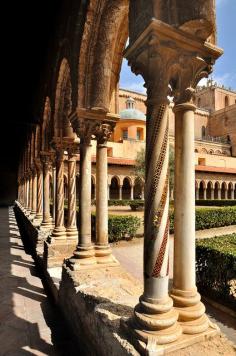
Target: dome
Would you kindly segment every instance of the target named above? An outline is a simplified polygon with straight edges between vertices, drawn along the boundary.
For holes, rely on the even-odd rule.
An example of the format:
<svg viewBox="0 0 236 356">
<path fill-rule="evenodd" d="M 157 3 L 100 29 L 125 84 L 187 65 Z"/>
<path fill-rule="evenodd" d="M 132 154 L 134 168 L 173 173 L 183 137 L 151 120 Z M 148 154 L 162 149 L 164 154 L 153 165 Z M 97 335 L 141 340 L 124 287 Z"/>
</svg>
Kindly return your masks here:
<svg viewBox="0 0 236 356">
<path fill-rule="evenodd" d="M 146 121 L 146 115 L 144 113 L 137 109 L 132 108 L 128 108 L 121 111 L 120 114 L 121 120 L 129 119 L 138 120 Z"/>
</svg>

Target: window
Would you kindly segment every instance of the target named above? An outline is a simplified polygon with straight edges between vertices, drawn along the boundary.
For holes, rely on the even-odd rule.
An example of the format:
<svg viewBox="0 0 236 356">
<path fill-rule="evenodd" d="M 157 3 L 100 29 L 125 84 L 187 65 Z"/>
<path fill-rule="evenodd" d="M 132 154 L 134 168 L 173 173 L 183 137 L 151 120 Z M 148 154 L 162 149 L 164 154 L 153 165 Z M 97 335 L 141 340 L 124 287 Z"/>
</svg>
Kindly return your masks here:
<svg viewBox="0 0 236 356">
<path fill-rule="evenodd" d="M 204 126 L 202 126 L 202 138 L 205 138 L 206 136 L 206 127 Z"/>
<path fill-rule="evenodd" d="M 200 165 L 205 166 L 206 164 L 206 159 L 204 158 L 198 158 L 198 165 Z"/>
<path fill-rule="evenodd" d="M 225 96 L 225 107 L 229 106 L 229 100 L 228 96 Z"/>
<path fill-rule="evenodd" d="M 125 140 L 129 139 L 128 138 L 128 129 L 123 129 L 122 134 L 122 138 Z"/>
<path fill-rule="evenodd" d="M 137 140 L 143 140 L 143 129 L 139 128 L 137 128 L 137 132 L 136 137 Z"/>
<path fill-rule="evenodd" d="M 134 109 L 135 107 L 135 100 L 131 97 L 129 97 L 126 101 L 126 108 L 129 109 Z"/>
</svg>

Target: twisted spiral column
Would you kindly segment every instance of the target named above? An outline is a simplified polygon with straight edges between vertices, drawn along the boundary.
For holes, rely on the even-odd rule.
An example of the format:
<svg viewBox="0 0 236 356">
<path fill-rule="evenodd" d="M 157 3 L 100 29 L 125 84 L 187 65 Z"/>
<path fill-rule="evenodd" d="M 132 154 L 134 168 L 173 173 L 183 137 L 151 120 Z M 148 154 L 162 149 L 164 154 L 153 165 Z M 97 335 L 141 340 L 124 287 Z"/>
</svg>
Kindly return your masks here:
<svg viewBox="0 0 236 356">
<path fill-rule="evenodd" d="M 169 133 L 168 110 L 167 104 L 158 105 L 149 101 L 148 103 L 147 126 L 146 153 L 146 184 L 145 191 L 144 246 L 144 292 L 140 299 L 140 303 L 135 307 L 134 316 L 135 323 L 134 327 L 139 339 L 147 343 L 150 337 L 154 337 L 158 344 L 166 344 L 174 341 L 180 336 L 182 331 L 180 327 L 177 323 L 178 316 L 178 312 L 173 309 L 173 300 L 168 296 L 169 264 L 169 219 L 168 215 L 169 205 L 169 179 L 168 175 L 169 153 L 169 144 L 168 139 Z"/>
<path fill-rule="evenodd" d="M 72 155 L 69 151 L 68 166 L 68 219 L 66 231 L 67 237 L 69 239 L 78 239 L 77 221 L 76 200 L 76 155 L 72 153 Z"/>
<path fill-rule="evenodd" d="M 64 224 L 64 150 L 62 149 L 58 149 L 56 153 L 56 208 L 55 227 L 52 233 L 52 237 L 56 240 L 65 240 L 66 238 L 66 230 Z"/>
<path fill-rule="evenodd" d="M 34 218 L 35 217 L 37 208 L 37 175 L 35 169 L 32 173 L 32 204 L 31 202 L 32 206 L 31 214 Z"/>
<path fill-rule="evenodd" d="M 43 217 L 43 174 L 41 164 L 37 169 L 37 206 L 35 220 L 39 220 L 39 222 L 41 222 Z"/>
<path fill-rule="evenodd" d="M 41 226 L 41 228 L 45 229 L 49 229 L 48 230 L 52 228 L 52 219 L 50 213 L 50 202 L 49 183 L 49 171 L 50 167 L 49 158 L 47 157 L 43 157 L 42 161 L 43 167 L 43 220 Z"/>
</svg>

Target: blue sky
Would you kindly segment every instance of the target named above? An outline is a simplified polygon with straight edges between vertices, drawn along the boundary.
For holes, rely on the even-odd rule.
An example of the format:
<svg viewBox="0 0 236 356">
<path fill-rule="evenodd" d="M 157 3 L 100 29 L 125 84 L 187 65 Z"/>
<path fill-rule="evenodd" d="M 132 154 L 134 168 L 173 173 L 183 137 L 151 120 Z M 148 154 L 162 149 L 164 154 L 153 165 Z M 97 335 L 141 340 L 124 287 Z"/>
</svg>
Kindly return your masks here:
<svg viewBox="0 0 236 356">
<path fill-rule="evenodd" d="M 224 53 L 222 57 L 217 61 L 214 67 L 213 76 L 213 80 L 217 81 L 218 84 L 226 86 L 236 90 L 236 0 L 216 0 L 217 28 L 218 46 L 224 49 Z M 120 79 L 120 87 L 140 92 L 145 92 L 145 89 L 143 87 L 143 80 L 141 76 L 135 76 L 131 71 L 127 64 L 126 59 L 123 62 Z"/>
</svg>

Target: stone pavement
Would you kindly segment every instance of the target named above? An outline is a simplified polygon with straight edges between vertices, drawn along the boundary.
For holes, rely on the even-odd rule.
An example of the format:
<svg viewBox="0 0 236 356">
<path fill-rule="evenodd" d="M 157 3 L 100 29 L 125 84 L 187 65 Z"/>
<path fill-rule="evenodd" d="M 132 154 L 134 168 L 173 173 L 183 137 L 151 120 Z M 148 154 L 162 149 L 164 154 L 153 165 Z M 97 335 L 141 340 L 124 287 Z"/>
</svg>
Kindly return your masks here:
<svg viewBox="0 0 236 356">
<path fill-rule="evenodd" d="M 143 238 L 137 238 L 131 241 L 123 241 L 113 244 L 112 247 L 113 253 L 114 255 L 125 269 L 136 278 L 142 281 L 143 279 Z M 228 338 L 230 340 L 236 344 L 236 322 L 235 318 L 231 317 L 223 312 L 205 303 L 207 308 L 207 312 L 213 322 L 217 323 L 221 330 Z M 216 229 L 211 229 L 199 231 L 196 232 L 196 238 L 207 238 L 229 234 L 236 233 L 236 225 L 227 227 L 223 227 Z M 170 234 L 170 284 L 171 286 L 173 275 L 173 244 L 174 236 Z"/>
<path fill-rule="evenodd" d="M 70 343 L 69 337 L 65 331 L 66 327 L 62 320 L 58 311 L 49 301 L 44 291 L 42 283 L 36 272 L 33 259 L 24 250 L 15 218 L 14 213 L 12 208 L 0 208 L 0 279 L 1 283 L 0 292 L 0 356 L 54 355 L 71 355 L 74 353 L 67 348 Z M 63 349 L 67 351 L 64 353 L 60 352 Z"/>
</svg>

